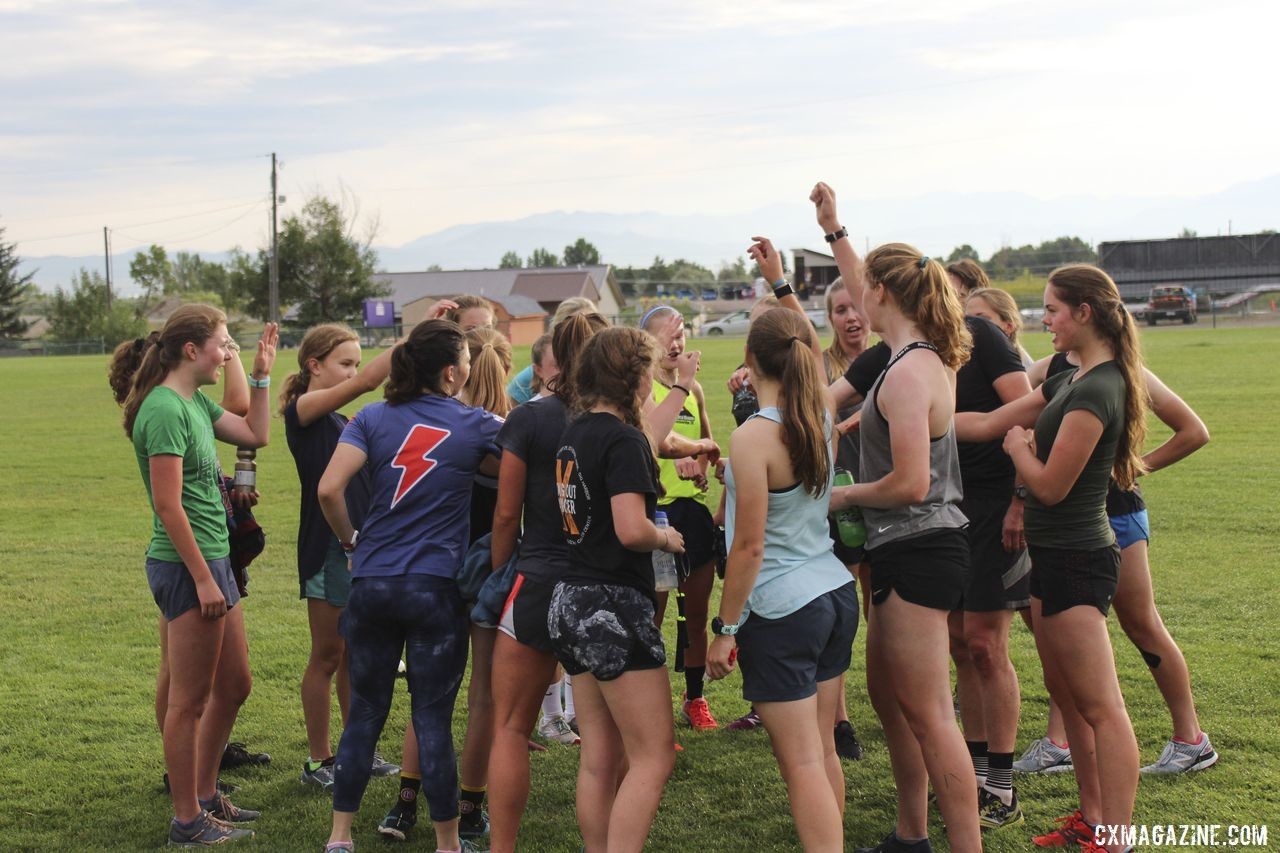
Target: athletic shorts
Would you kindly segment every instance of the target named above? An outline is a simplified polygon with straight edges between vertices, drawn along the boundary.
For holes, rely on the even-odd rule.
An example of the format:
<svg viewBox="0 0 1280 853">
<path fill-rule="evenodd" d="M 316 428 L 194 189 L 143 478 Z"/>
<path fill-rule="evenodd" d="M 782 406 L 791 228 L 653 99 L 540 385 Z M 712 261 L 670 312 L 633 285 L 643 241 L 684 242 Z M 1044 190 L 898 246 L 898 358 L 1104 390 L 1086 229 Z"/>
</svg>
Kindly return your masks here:
<svg viewBox="0 0 1280 853">
<path fill-rule="evenodd" d="M 323 565 L 313 574 L 303 582 L 300 598 L 322 600 L 335 607 L 345 607 L 349 599 L 351 587 L 351 576 L 348 557 L 339 544 L 335 541 L 330 543 Z"/>
<path fill-rule="evenodd" d="M 1003 543 L 1003 522 L 1009 506 L 1009 499 L 973 498 L 960 502 L 960 508 L 969 521 L 967 531 L 970 554 L 968 582 L 965 588 L 963 610 L 970 612 L 991 612 L 1021 609 L 1029 606 L 1030 560 L 1025 548 L 1012 553 L 1005 550 Z"/>
<path fill-rule="evenodd" d="M 1041 600 L 1043 616 L 1051 616 L 1076 606 L 1091 605 L 1107 616 L 1117 587 L 1120 563 L 1120 549 L 1115 545 L 1089 550 L 1077 550 L 1043 547 L 1031 545 L 1029 549 L 1032 563 L 1031 582 L 1031 595 Z"/>
<path fill-rule="evenodd" d="M 832 516 L 829 520 L 830 537 L 833 543 L 833 552 L 838 559 L 847 566 L 853 566 L 863 562 L 866 558 L 865 548 L 861 546 L 855 547 L 848 546 L 840 539 L 837 520 Z"/>
<path fill-rule="evenodd" d="M 772 702 L 795 701 L 815 695 L 818 684 L 841 675 L 850 666 L 852 646 L 858 626 L 860 603 L 855 581 L 851 581 L 843 586 L 822 595 L 790 614 L 774 619 L 750 613 L 736 635 L 738 658 L 742 671 L 744 699 L 751 702 Z"/>
<path fill-rule="evenodd" d="M 170 622 L 189 610 L 201 608 L 199 598 L 193 579 L 184 563 L 165 561 L 147 557 L 145 567 L 149 585 L 155 601 L 165 619 Z M 228 611 L 240 601 L 240 595 L 232 573 L 229 557 L 206 560 L 213 579 L 224 594 Z"/>
<path fill-rule="evenodd" d="M 1109 517 L 1109 521 L 1117 540 L 1117 545 L 1122 551 L 1140 541 L 1149 541 L 1150 533 L 1148 513 L 1146 508 L 1130 514 Z"/>
<path fill-rule="evenodd" d="M 679 531 L 684 539 L 685 554 L 675 555 L 681 579 L 687 579 L 693 570 L 714 562 L 716 555 L 715 539 L 717 532 L 711 513 L 703 504 L 693 498 L 676 498 L 669 504 L 657 506 L 658 511 L 665 512 L 671 527 Z"/>
<path fill-rule="evenodd" d="M 961 608 L 969 571 L 969 545 L 964 528 L 945 528 L 890 542 L 867 551 L 871 572 L 871 602 L 877 606 L 886 600 L 892 589 L 904 600 L 921 606 L 950 612 Z"/>
<path fill-rule="evenodd" d="M 507 598 L 497 628 L 518 642 L 542 652 L 553 652 L 548 626 L 548 617 L 554 584 L 531 578 L 518 572 L 512 588 Z"/>
<path fill-rule="evenodd" d="M 627 671 L 661 668 L 667 663 L 660 630 L 654 625 L 655 609 L 652 600 L 642 591 L 631 586 L 598 584 L 577 585 L 558 582 L 554 589 L 547 618 L 552 651 L 571 677 L 588 672 L 599 681 L 614 680 Z"/>
</svg>

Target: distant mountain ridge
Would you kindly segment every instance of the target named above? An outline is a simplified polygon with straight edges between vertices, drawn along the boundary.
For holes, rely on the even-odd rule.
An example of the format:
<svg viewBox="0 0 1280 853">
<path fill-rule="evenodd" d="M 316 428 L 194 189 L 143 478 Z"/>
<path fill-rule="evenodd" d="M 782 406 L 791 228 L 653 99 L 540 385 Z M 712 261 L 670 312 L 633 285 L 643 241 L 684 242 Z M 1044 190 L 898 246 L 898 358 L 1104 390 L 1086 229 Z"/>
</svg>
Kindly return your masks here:
<svg viewBox="0 0 1280 853">
<path fill-rule="evenodd" d="M 1174 237 L 1186 227 L 1204 234 L 1243 233 L 1280 228 L 1280 174 L 1203 196 L 1161 198 L 1072 196 L 1046 200 L 1026 193 L 936 193 L 900 199 L 858 199 L 846 192 L 841 195 L 841 213 L 859 250 L 892 240 L 911 242 L 929 255 L 945 256 L 956 246 L 968 243 L 986 257 L 1002 246 L 1033 244 L 1061 236 L 1078 236 L 1092 243 L 1108 240 Z M 580 236 L 598 247 L 602 261 L 618 266 L 647 266 L 656 255 L 668 261 L 681 257 L 715 268 L 744 254 L 753 234 L 767 234 L 780 249 L 825 248 L 809 203 L 798 201 L 777 203 L 744 213 L 722 214 L 611 213 L 550 211 L 508 221 L 459 224 L 396 246 L 377 247 L 381 270 L 395 272 L 423 270 L 435 263 L 446 269 L 495 268 L 505 251 L 514 251 L 525 259 L 538 247 L 559 254 Z M 35 280 L 44 291 L 67 285 L 78 268 L 102 269 L 102 255 L 82 257 L 49 256 L 24 258 L 23 271 L 37 270 Z M 114 257 L 115 274 L 124 294 L 134 290 L 128 277 L 129 255 Z M 226 261 L 228 252 L 198 252 L 207 261 Z"/>
</svg>

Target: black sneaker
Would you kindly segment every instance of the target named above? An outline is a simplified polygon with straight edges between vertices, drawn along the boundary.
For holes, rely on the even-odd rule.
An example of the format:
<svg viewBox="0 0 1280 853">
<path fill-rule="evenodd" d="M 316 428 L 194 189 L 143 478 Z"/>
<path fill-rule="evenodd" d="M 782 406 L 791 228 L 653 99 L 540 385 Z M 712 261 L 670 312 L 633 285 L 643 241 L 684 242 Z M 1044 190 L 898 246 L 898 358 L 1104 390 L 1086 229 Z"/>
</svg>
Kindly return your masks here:
<svg viewBox="0 0 1280 853">
<path fill-rule="evenodd" d="M 234 827 L 229 824 L 212 817 L 207 811 L 202 811 L 198 818 L 189 825 L 182 825 L 175 819 L 171 821 L 167 846 L 188 848 L 209 847 L 238 841 L 255 836 L 252 830 Z"/>
<path fill-rule="evenodd" d="M 240 823 L 251 822 L 260 818 L 260 812 L 235 806 L 225 794 L 218 793 L 209 801 L 201 800 L 200 804 L 201 808 L 207 811 L 212 818 L 228 823 Z"/>
<path fill-rule="evenodd" d="M 377 827 L 377 832 L 389 840 L 406 841 L 408 834 L 416 824 L 417 817 L 416 802 L 406 803 L 399 799 Z"/>
<path fill-rule="evenodd" d="M 863 756 L 863 749 L 850 722 L 846 720 L 838 722 L 835 727 L 834 737 L 836 752 L 843 759 L 853 761 L 861 760 Z"/>
<path fill-rule="evenodd" d="M 270 763 L 271 757 L 265 753 L 254 753 L 247 750 L 245 744 L 240 742 L 229 742 L 226 747 L 220 763 L 220 769 L 225 770 L 247 765 L 264 765 Z"/>
<path fill-rule="evenodd" d="M 891 831 L 877 846 L 868 848 L 856 848 L 855 853 L 934 853 L 928 838 L 909 843 L 903 841 L 898 838 L 895 831 Z"/>
<path fill-rule="evenodd" d="M 463 839 L 473 839 L 482 837 L 489 833 L 489 818 L 487 812 L 482 807 L 466 813 L 461 813 L 459 817 L 459 836 Z"/>
</svg>

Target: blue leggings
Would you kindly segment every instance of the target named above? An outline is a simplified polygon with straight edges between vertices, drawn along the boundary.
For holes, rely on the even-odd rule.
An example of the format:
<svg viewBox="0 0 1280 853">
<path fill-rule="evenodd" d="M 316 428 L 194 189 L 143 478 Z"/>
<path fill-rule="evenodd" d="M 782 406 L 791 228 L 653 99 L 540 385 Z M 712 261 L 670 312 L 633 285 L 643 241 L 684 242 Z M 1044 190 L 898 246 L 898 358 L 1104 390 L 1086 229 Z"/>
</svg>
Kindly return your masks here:
<svg viewBox="0 0 1280 853">
<path fill-rule="evenodd" d="M 458 816 L 457 772 L 451 727 L 455 700 L 465 670 L 468 648 L 468 635 L 464 604 L 454 580 L 422 575 L 355 579 L 344 615 L 351 694 L 349 717 L 336 755 L 333 809 L 340 812 L 356 812 L 370 777 L 374 751 L 389 712 L 401 653 L 405 652 L 414 729 L 418 739 L 422 790 L 433 821 L 448 821 Z"/>
</svg>

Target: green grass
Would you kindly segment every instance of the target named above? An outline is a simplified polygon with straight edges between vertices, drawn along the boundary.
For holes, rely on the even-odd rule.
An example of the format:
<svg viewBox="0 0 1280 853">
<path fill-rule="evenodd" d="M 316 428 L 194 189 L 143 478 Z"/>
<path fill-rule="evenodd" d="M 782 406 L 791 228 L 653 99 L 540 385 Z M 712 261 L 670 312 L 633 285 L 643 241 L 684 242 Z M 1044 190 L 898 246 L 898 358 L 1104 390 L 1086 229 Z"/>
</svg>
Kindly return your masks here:
<svg viewBox="0 0 1280 853">
<path fill-rule="evenodd" d="M 0 849 L 146 849 L 162 844 L 170 803 L 158 790 L 163 763 L 151 705 L 157 657 L 156 614 L 141 568 L 150 522 L 138 472 L 105 382 L 105 357 L 0 359 L 0 411 L 4 411 L 3 469 L 10 479 L 0 496 L 0 757 Z M 1280 698 L 1276 629 L 1280 626 L 1280 587 L 1274 580 L 1276 449 L 1280 444 L 1280 386 L 1273 369 L 1280 360 L 1280 329 L 1171 328 L 1144 333 L 1150 365 L 1202 414 L 1214 437 L 1207 449 L 1144 482 L 1153 519 L 1152 561 L 1160 610 L 1188 657 L 1204 725 L 1224 757 L 1217 768 L 1190 778 L 1141 781 L 1135 819 L 1140 823 L 1260 823 L 1280 817 Z M 306 749 L 297 688 L 308 650 L 305 609 L 297 599 L 293 554 L 298 500 L 296 476 L 276 418 L 273 444 L 259 454 L 260 518 L 269 536 L 269 548 L 252 568 L 252 594 L 245 602 L 255 684 L 234 736 L 275 757 L 269 768 L 234 773 L 244 805 L 265 810 L 256 841 L 261 849 L 319 849 L 328 833 L 328 801 L 296 780 Z M 798 847 L 775 763 L 763 734 L 683 733 L 684 747 L 654 826 L 650 850 L 790 850 Z M 861 763 L 847 764 L 848 800 L 846 824 L 850 845 L 878 840 L 893 821 L 894 792 L 882 737 L 865 695 L 860 636 L 848 685 L 850 711 L 869 753 Z M 535 788 L 522 833 L 523 850 L 577 850 L 573 802 L 576 751 L 560 747 L 532 757 Z M 1152 761 L 1169 735 L 1169 718 L 1141 659 L 1113 624 L 1118 669 L 1145 760 Z M 1073 808 L 1073 777 L 1067 775 L 1019 781 L 1028 826 L 987 840 L 989 851 L 1028 850 L 1028 834 Z M 723 443 L 732 424 L 724 378 L 741 358 L 742 340 L 699 340 L 711 418 Z M 1045 695 L 1031 638 L 1016 625 L 1011 646 L 1024 697 L 1019 747 L 1044 732 Z M 361 849 L 377 849 L 373 827 L 395 795 L 394 781 L 373 781 L 357 821 Z M 722 723 L 745 711 L 737 677 L 709 685 L 708 698 Z M 381 747 L 393 759 L 408 715 L 406 696 L 399 693 Z M 1047 337 L 1031 333 L 1025 343 L 1037 355 L 1047 352 Z M 934 815 L 932 838 L 945 850 L 944 834 Z M 414 849 L 427 849 L 427 833 L 420 831 Z"/>
</svg>

